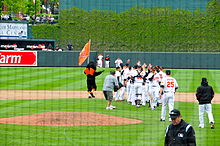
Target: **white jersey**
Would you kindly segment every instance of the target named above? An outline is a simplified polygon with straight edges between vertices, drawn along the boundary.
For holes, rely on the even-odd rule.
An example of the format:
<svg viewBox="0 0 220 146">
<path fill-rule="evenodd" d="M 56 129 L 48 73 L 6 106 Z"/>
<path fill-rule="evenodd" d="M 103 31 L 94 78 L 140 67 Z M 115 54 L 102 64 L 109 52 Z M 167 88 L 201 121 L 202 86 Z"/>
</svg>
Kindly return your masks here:
<svg viewBox="0 0 220 146">
<path fill-rule="evenodd" d="M 134 79 L 134 83 L 143 83 L 144 82 L 143 78 L 145 74 L 145 72 L 136 70 L 135 69 L 132 75 L 132 76 Z"/>
<path fill-rule="evenodd" d="M 175 92 L 175 88 L 178 88 L 178 84 L 175 78 L 171 77 L 168 77 L 168 76 L 164 78 L 163 79 L 161 82 L 161 86 L 165 86 L 164 87 L 163 91 L 166 92 Z"/>
<path fill-rule="evenodd" d="M 116 59 L 118 60 L 115 60 L 116 67 L 120 67 L 120 64 L 124 62 L 120 59 Z"/>
<path fill-rule="evenodd" d="M 160 77 L 158 73 L 157 72 L 154 76 L 152 81 L 151 84 L 152 87 L 159 87 L 159 79 Z"/>
<path fill-rule="evenodd" d="M 159 80 L 159 82 L 163 81 L 161 80 L 166 77 L 166 74 L 162 71 L 161 71 L 158 73 L 160 77 Z"/>
<path fill-rule="evenodd" d="M 122 81 L 123 79 L 123 81 L 127 79 L 130 74 L 130 72 L 129 68 L 127 68 L 123 70 Z"/>
<path fill-rule="evenodd" d="M 117 80 L 119 80 L 117 81 L 121 83 L 122 81 L 121 76 L 121 72 L 120 71 L 116 71 L 115 74 Z"/>
</svg>

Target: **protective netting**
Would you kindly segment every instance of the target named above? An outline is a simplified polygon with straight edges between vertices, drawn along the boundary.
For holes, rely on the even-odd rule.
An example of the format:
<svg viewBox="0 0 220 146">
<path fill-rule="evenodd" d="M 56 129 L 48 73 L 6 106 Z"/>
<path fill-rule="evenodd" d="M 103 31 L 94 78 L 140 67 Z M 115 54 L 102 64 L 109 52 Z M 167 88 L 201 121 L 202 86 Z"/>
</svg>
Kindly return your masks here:
<svg viewBox="0 0 220 146">
<path fill-rule="evenodd" d="M 59 20 L 53 24 L 37 23 L 30 26 L 33 38 L 42 40 L 47 39 L 56 41 L 56 48 L 44 48 L 44 50 L 14 51 L 11 47 L 0 52 L 0 130 L 1 134 L 0 145 L 57 145 L 61 146 L 70 145 L 137 145 L 155 146 L 162 145 L 166 142 L 178 145 L 182 142 L 194 145 L 211 146 L 219 145 L 220 139 L 219 123 L 220 95 L 220 70 L 219 58 L 220 25 L 219 0 L 197 0 L 112 0 L 60 0 L 59 7 Z M 90 55 L 82 65 L 78 66 L 78 58 L 83 46 L 85 51 L 79 56 L 86 57 L 88 48 L 90 42 Z M 181 119 L 181 118 L 191 125 L 180 123 L 182 127 L 178 126 Z M 177 126 L 172 126 L 166 131 L 168 125 L 175 125 L 176 121 Z M 172 109 L 178 109 L 180 113 L 175 110 L 171 112 Z"/>
</svg>

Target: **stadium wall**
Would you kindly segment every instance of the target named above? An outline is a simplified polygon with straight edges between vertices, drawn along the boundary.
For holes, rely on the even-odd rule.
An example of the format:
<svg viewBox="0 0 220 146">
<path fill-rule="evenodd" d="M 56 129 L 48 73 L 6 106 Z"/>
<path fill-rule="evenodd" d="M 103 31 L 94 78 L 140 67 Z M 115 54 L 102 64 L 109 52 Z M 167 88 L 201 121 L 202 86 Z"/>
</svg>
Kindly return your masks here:
<svg viewBox="0 0 220 146">
<path fill-rule="evenodd" d="M 131 0 L 127 1 L 123 0 L 80 0 L 60 0 L 60 9 L 68 9 L 74 7 L 83 8 L 81 9 L 87 10 L 91 10 L 95 9 L 100 10 L 110 10 L 118 12 L 121 12 L 126 10 L 130 8 L 137 7 L 137 6 L 146 8 L 157 7 L 166 7 L 168 6 L 173 8 L 174 9 L 179 9 L 177 8 L 189 10 L 193 11 L 199 9 L 203 11 L 206 9 L 206 5 L 210 0 L 164 0 L 153 0 L 149 1 L 143 0 Z"/>
<path fill-rule="evenodd" d="M 103 56 L 109 54 L 111 59 L 110 66 L 111 67 L 115 67 L 114 61 L 119 57 L 123 60 L 124 64 L 128 58 L 129 59 L 131 60 L 131 65 L 133 65 L 139 60 L 143 63 L 157 65 L 162 66 L 166 68 L 200 69 L 220 69 L 220 53 L 185 53 L 163 52 L 113 52 L 109 52 L 105 51 L 107 52 L 103 52 Z M 78 57 L 80 52 L 78 51 L 72 51 L 70 52 L 38 52 L 38 66 L 41 67 L 79 67 L 78 64 Z M 90 58 L 88 59 L 95 61 L 98 54 L 99 53 L 94 51 L 90 53 Z M 82 67 L 85 67 L 87 63 L 87 59 L 83 64 Z"/>
</svg>

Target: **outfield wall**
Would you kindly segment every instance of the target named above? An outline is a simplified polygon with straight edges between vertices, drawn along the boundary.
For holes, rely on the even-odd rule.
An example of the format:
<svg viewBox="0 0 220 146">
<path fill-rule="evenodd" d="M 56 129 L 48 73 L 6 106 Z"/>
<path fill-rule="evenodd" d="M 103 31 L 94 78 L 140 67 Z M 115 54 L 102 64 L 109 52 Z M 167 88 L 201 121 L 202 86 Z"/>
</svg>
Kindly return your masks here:
<svg viewBox="0 0 220 146">
<path fill-rule="evenodd" d="M 200 68 L 209 69 L 220 69 L 220 53 L 184 53 L 162 52 L 160 53 L 156 52 L 103 52 L 103 57 L 107 54 L 109 54 L 111 59 L 110 66 L 111 67 L 115 67 L 114 62 L 119 56 L 125 63 L 127 59 L 131 59 L 131 65 L 133 65 L 139 60 L 143 63 L 150 63 L 154 65 L 157 65 L 162 66 L 166 68 L 177 68 L 202 69 Z M 38 66 L 43 67 L 78 67 L 78 57 L 80 52 L 76 51 L 71 51 L 73 52 L 38 52 Z M 90 60 L 96 60 L 96 58 L 98 54 L 97 52 L 91 52 L 90 55 Z M 86 66 L 87 63 L 87 59 L 82 66 Z"/>
</svg>

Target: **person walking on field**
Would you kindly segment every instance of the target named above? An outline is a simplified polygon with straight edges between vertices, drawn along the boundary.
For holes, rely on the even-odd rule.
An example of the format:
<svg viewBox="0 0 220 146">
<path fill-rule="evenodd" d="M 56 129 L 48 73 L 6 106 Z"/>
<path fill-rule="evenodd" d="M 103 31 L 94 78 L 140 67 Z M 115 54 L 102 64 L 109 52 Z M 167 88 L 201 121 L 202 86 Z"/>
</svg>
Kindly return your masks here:
<svg viewBox="0 0 220 146">
<path fill-rule="evenodd" d="M 90 61 L 88 65 L 87 64 L 85 71 L 84 69 L 84 74 L 86 74 L 87 78 L 87 87 L 89 95 L 88 98 L 95 98 L 94 91 L 96 91 L 97 88 L 95 80 L 95 77 L 99 75 L 103 72 L 104 72 L 104 70 L 102 71 L 96 72 L 96 65 L 94 61 Z"/>
<path fill-rule="evenodd" d="M 171 124 L 168 127 L 167 125 L 166 131 L 164 145 L 167 146 L 196 146 L 196 141 L 195 132 L 193 128 L 190 124 L 187 123 L 183 120 L 179 110 L 175 109 L 170 112 L 170 116 L 172 120 Z"/>
<path fill-rule="evenodd" d="M 211 102 L 214 96 L 214 92 L 212 86 L 210 86 L 209 87 L 208 82 L 206 78 L 202 78 L 201 84 L 202 85 L 197 88 L 196 96 L 199 103 L 199 122 L 200 120 L 199 128 L 204 128 L 204 111 L 206 111 L 208 115 L 210 125 L 211 129 L 214 129 L 215 128 L 214 124 L 214 120 L 212 112 L 212 107 Z"/>
<path fill-rule="evenodd" d="M 171 75 L 171 71 L 170 70 L 166 70 L 166 77 L 163 78 L 160 85 L 160 97 L 162 102 L 162 106 L 161 117 L 160 121 L 165 121 L 166 115 L 166 108 L 167 104 L 169 108 L 169 112 L 174 109 L 174 95 L 176 91 L 178 88 L 178 84 L 176 80 L 176 79 L 170 76 Z M 171 119 L 168 120 L 171 121 Z"/>
<path fill-rule="evenodd" d="M 118 82 L 115 76 L 115 71 L 110 71 L 110 75 L 106 76 L 104 81 L 103 88 L 103 93 L 106 100 L 108 101 L 106 109 L 109 110 L 115 109 L 116 107 L 112 105 L 113 95 L 113 91 L 115 87 L 118 88 L 119 88 Z"/>
</svg>

